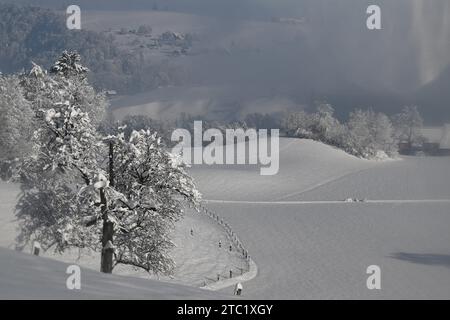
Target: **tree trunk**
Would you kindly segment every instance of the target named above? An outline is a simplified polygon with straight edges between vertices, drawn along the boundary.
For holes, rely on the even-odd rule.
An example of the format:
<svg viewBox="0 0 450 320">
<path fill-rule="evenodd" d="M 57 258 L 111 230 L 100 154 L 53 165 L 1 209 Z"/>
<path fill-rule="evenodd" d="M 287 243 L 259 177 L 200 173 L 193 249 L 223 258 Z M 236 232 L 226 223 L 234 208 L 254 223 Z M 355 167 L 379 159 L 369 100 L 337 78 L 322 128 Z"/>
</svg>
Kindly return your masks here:
<svg viewBox="0 0 450 320">
<path fill-rule="evenodd" d="M 113 159 L 114 153 L 114 147 L 113 142 L 109 142 L 109 183 L 111 187 L 114 187 L 115 185 L 114 166 L 114 162 L 113 164 L 114 158 Z"/>
<path fill-rule="evenodd" d="M 103 230 L 102 231 L 102 242 L 101 265 L 101 272 L 106 273 L 112 273 L 113 267 L 113 259 L 114 251 L 113 240 L 114 226 L 112 222 L 108 220 L 107 205 L 107 201 L 103 187 L 100 191 L 100 196 L 102 207 Z M 109 174 L 110 186 L 113 187 L 114 185 L 113 157 L 113 144 L 111 141 L 109 144 Z"/>
<path fill-rule="evenodd" d="M 101 272 L 106 273 L 112 273 L 113 265 L 113 255 L 114 251 L 113 244 L 113 223 L 110 221 L 108 221 L 107 209 L 106 204 L 106 199 L 103 188 L 100 190 L 100 194 L 102 206 L 103 230 L 102 241 L 101 264 Z"/>
</svg>

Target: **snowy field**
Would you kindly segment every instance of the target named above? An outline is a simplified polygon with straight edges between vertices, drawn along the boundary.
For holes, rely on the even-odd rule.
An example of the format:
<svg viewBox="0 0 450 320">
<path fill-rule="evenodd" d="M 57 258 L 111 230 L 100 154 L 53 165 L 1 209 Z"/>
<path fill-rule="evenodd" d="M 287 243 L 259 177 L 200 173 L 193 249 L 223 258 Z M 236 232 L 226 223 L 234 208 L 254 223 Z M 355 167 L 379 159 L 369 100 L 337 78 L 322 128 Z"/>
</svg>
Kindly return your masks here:
<svg viewBox="0 0 450 320">
<path fill-rule="evenodd" d="M 260 299 L 402 299 L 426 299 L 431 298 L 450 299 L 450 231 L 450 204 L 406 204 L 402 205 L 382 204 L 308 204 L 304 205 L 238 204 L 211 204 L 212 209 L 226 217 L 246 245 L 258 267 L 259 276 L 245 284 L 245 297 Z M 366 267 L 374 264 L 381 267 L 381 290 L 367 290 L 366 285 Z M 230 293 L 229 288 L 223 291 Z"/>
<path fill-rule="evenodd" d="M 200 289 L 152 280 L 104 274 L 88 269 L 81 268 L 81 290 L 67 290 L 66 285 L 67 276 L 66 271 L 68 265 L 59 261 L 42 257 L 38 257 L 0 247 L 0 299 L 154 299 L 221 299 L 230 298 L 219 293 L 207 291 Z"/>
<path fill-rule="evenodd" d="M 351 196 L 362 199 L 367 198 L 373 200 L 384 200 L 388 199 L 403 200 L 413 199 L 417 200 L 436 199 L 450 199 L 450 157 L 403 157 L 402 161 L 389 161 L 369 170 L 364 170 L 331 182 L 308 192 L 292 195 L 284 200 L 340 200 Z"/>
<path fill-rule="evenodd" d="M 226 275 L 230 269 L 236 270 L 245 267 L 245 262 L 240 254 L 234 249 L 231 253 L 228 248 L 230 244 L 227 236 L 223 229 L 215 222 L 204 214 L 188 210 L 183 219 L 178 222 L 173 233 L 173 241 L 176 246 L 170 253 L 176 264 L 174 275 L 169 277 L 150 275 L 144 271 L 136 270 L 128 266 L 117 266 L 114 270 L 114 274 L 158 280 L 192 286 L 199 287 L 216 282 L 217 274 Z M 18 224 L 14 216 L 14 208 L 19 191 L 18 185 L 0 182 L 0 247 L 15 250 L 15 239 L 18 233 Z M 99 253 L 82 251 L 74 249 L 68 251 L 61 255 L 50 250 L 41 254 L 42 256 L 81 266 L 95 271 L 99 270 L 100 258 Z M 30 248 L 25 248 L 26 253 L 32 252 Z M 220 240 L 222 247 L 217 246 Z"/>
<path fill-rule="evenodd" d="M 341 150 L 310 140 L 303 140 L 292 138 L 280 138 L 280 161 L 278 174 L 270 176 L 261 176 L 259 166 L 238 165 L 226 166 L 194 166 L 191 171 L 195 178 L 196 183 L 205 199 L 217 200 L 276 201 L 292 195 L 313 189 L 345 176 L 350 173 L 373 167 L 383 165 L 378 161 L 362 160 L 348 154 Z"/>
<path fill-rule="evenodd" d="M 399 160 L 377 161 L 361 160 L 334 148 L 309 140 L 281 138 L 280 143 L 280 172 L 274 176 L 260 176 L 258 166 L 195 166 L 191 170 L 204 197 L 208 208 L 223 217 L 238 235 L 258 267 L 258 276 L 244 284 L 243 298 L 256 299 L 450 299 L 450 195 L 450 157 L 405 157 Z M 188 214 L 175 242 L 185 244 L 177 248 L 179 267 L 186 284 L 198 286 L 200 277 L 216 272 L 208 269 L 209 262 L 198 268 L 203 262 L 200 256 L 205 255 L 217 262 L 218 268 L 223 268 L 233 257 L 222 256 L 207 244 L 200 254 L 195 242 L 185 245 L 191 238 L 189 231 L 195 225 L 195 237 L 213 244 L 218 238 L 212 226 L 208 226 L 207 221 L 196 220 L 199 216 Z M 213 294 L 204 296 L 201 291 L 182 287 L 174 293 L 172 285 L 128 277 L 119 277 L 110 284 L 108 276 L 86 269 L 96 285 L 82 297 L 110 296 L 102 291 L 116 285 L 128 285 L 126 297 L 133 297 L 145 290 L 162 292 L 163 298 L 216 298 L 216 293 L 231 297 L 232 286 Z M 60 262 L 44 260 L 2 249 L 0 253 L 1 271 L 1 287 L 5 288 L 17 282 L 17 291 L 34 273 L 49 277 L 49 295 L 54 294 L 51 283 L 61 278 L 62 274 L 50 275 L 48 268 L 58 268 Z M 12 231 L 15 225 L 11 211 L 17 192 L 11 185 L 1 184 L 0 211 L 10 213 L 0 215 L 0 245 L 12 248 Z M 370 265 L 378 265 L 381 269 L 381 290 L 368 290 L 366 268 Z M 348 203 L 343 200 L 349 198 L 367 199 L 367 202 Z M 19 266 L 12 279 L 8 277 L 15 264 Z M 64 292 L 60 298 L 71 297 L 69 292 Z M 158 291 L 159 284 L 166 289 Z M 143 298 L 154 297 L 150 293 Z M 112 298 L 124 298 L 115 294 Z"/>
<path fill-rule="evenodd" d="M 307 140 L 281 139 L 280 174 L 274 177 L 260 177 L 257 170 L 247 170 L 240 168 L 217 169 L 196 167 L 192 170 L 206 199 L 215 199 L 207 206 L 224 217 L 241 237 L 258 266 L 259 276 L 245 284 L 244 295 L 249 298 L 294 299 L 358 299 L 412 299 L 425 298 L 450 299 L 450 195 L 450 157 L 406 157 L 401 160 L 377 162 L 357 159 L 327 146 Z M 381 267 L 381 290 L 368 290 L 366 286 L 366 267 L 374 264 Z M 372 199 L 379 200 L 374 203 L 346 203 L 341 201 L 348 198 Z"/>
</svg>

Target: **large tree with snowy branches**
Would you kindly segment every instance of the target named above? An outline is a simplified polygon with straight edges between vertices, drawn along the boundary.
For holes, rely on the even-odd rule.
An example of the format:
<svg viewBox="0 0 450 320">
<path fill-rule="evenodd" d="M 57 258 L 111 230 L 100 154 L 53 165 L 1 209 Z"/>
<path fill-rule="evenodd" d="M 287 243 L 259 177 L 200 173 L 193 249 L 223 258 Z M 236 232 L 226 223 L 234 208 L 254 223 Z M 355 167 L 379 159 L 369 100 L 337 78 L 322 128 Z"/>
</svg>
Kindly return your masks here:
<svg viewBox="0 0 450 320">
<path fill-rule="evenodd" d="M 38 126 L 33 136 L 33 151 L 19 164 L 15 177 L 22 182 L 22 192 L 16 210 L 21 226 L 20 244 L 24 244 L 37 239 L 45 249 L 52 248 L 60 252 L 70 247 L 84 248 L 102 252 L 101 271 L 109 273 L 116 264 L 126 264 L 152 272 L 169 274 L 173 269 L 173 263 L 168 254 L 168 250 L 173 247 L 169 234 L 175 222 L 182 216 L 183 209 L 187 204 L 197 208 L 200 196 L 181 159 L 167 151 L 156 133 L 148 131 L 135 131 L 127 137 L 119 127 L 115 135 L 101 136 L 96 129 L 96 123 L 91 120 L 92 106 L 76 94 L 80 92 L 75 86 L 86 86 L 86 82 L 79 82 L 76 74 L 60 70 L 54 75 L 48 75 L 36 65 L 23 82 L 36 114 Z"/>
</svg>

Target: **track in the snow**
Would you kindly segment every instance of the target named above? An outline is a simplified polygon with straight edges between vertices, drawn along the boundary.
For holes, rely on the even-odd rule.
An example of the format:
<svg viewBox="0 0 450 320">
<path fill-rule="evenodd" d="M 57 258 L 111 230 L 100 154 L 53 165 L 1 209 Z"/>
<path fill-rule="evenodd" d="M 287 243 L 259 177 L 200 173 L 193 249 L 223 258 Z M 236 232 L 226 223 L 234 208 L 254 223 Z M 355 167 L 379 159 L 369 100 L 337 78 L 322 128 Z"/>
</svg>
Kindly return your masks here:
<svg viewBox="0 0 450 320">
<path fill-rule="evenodd" d="M 236 200 L 238 201 L 230 200 L 202 200 L 206 203 L 235 204 L 250 204 L 273 205 L 287 205 L 310 204 L 346 204 L 377 203 L 385 204 L 408 203 L 450 203 L 450 199 L 421 199 L 417 200 L 409 199 L 405 200 L 397 199 L 393 199 L 391 200 L 366 200 L 362 201 L 328 200 L 299 201 L 254 201 Z"/>
</svg>

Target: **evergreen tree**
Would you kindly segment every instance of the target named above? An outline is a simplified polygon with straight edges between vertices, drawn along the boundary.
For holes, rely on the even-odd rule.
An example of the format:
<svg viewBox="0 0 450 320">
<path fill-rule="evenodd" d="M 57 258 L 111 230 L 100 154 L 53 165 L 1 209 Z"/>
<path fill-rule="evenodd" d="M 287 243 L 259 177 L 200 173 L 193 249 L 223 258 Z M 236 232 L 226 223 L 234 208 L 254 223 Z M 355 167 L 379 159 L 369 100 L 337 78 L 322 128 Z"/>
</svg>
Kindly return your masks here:
<svg viewBox="0 0 450 320">
<path fill-rule="evenodd" d="M 51 68 L 50 72 L 67 77 L 76 76 L 85 76 L 89 70 L 80 63 L 81 59 L 80 55 L 74 51 L 63 51 L 62 55 L 59 58 Z"/>
</svg>

